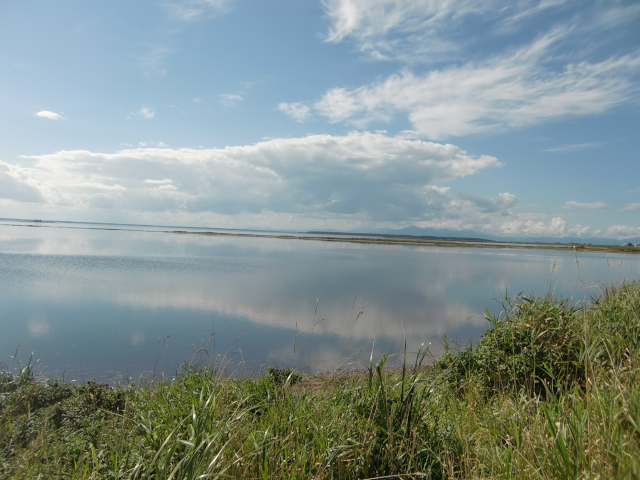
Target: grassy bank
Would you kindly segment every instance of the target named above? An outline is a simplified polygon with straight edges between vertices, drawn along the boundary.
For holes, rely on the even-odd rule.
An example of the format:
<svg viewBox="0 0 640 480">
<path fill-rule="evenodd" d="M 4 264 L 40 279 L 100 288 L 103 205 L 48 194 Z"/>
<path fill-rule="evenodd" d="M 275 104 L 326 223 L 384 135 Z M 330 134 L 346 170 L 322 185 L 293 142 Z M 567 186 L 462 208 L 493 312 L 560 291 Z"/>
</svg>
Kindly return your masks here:
<svg viewBox="0 0 640 480">
<path fill-rule="evenodd" d="M 454 478 L 640 478 L 640 282 L 605 288 L 600 295 L 577 306 L 549 298 L 507 297 L 499 317 L 489 317 L 489 327 L 474 348 L 449 348 L 430 368 L 424 366 L 427 351 L 409 357 L 401 370 L 385 370 L 383 358 L 368 371 L 303 377 L 292 371 L 272 369 L 260 378 L 229 379 L 214 367 L 187 370 L 172 380 L 149 385 L 112 388 L 91 382 L 78 386 L 36 379 L 28 366 L 14 373 L 5 368 L 0 381 L 0 474 L 4 478 L 253 478 L 257 479 Z"/>
</svg>

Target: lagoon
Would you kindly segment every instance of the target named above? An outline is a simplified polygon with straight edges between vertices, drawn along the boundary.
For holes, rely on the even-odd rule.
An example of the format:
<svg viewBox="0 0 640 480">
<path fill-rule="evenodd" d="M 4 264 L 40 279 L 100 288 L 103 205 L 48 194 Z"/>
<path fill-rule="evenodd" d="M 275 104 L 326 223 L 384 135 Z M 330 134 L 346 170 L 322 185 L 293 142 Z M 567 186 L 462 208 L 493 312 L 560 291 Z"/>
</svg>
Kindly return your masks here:
<svg viewBox="0 0 640 480">
<path fill-rule="evenodd" d="M 229 361 L 228 371 L 246 375 L 273 364 L 311 372 L 360 367 L 385 353 L 402 354 L 406 340 L 408 351 L 414 352 L 430 342 L 433 355 L 439 354 L 444 335 L 461 344 L 475 341 L 486 326 L 485 307 L 496 314 L 501 308 L 495 298 L 519 293 L 544 294 L 549 291 L 574 303 L 597 292 L 603 282 L 617 282 L 638 277 L 640 258 L 635 255 L 587 253 L 544 250 L 459 248 L 323 242 L 286 239 L 168 234 L 175 228 L 118 226 L 64 224 L 35 224 L 1 221 L 0 232 L 0 360 L 11 367 L 13 353 L 23 365 L 33 352 L 40 373 L 80 382 L 92 378 L 110 383 L 132 381 L 162 375 L 172 375 L 184 361 Z M 401 354 L 391 360 L 401 362 Z"/>
</svg>

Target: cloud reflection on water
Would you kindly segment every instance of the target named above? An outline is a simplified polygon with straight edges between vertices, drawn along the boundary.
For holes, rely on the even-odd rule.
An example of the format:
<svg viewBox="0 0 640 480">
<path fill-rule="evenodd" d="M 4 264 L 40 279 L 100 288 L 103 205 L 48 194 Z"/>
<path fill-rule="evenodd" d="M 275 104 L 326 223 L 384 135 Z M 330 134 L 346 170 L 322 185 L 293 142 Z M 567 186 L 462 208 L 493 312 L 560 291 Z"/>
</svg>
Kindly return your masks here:
<svg viewBox="0 0 640 480">
<path fill-rule="evenodd" d="M 310 359 L 315 371 L 334 368 L 355 352 L 353 362 L 368 359 L 375 339 L 375 354 L 402 350 L 406 338 L 413 352 L 424 342 L 433 341 L 435 353 L 444 333 L 462 342 L 475 339 L 485 325 L 484 306 L 496 311 L 499 305 L 490 297 L 519 292 L 545 294 L 550 288 L 563 297 L 586 292 L 598 281 L 614 281 L 638 271 L 638 257 L 625 257 L 591 254 L 580 257 L 580 284 L 574 253 L 519 250 L 494 250 L 347 244 L 289 240 L 178 235 L 164 233 L 9 227 L 1 225 L 0 252 L 4 259 L 0 271 L 5 284 L 0 319 L 5 336 L 0 342 L 3 351 L 13 353 L 18 342 L 50 363 L 52 370 L 79 371 L 99 377 L 109 371 L 136 375 L 152 367 L 157 357 L 160 367 L 171 371 L 194 354 L 191 342 L 198 347 L 215 328 L 216 355 L 230 348 L 252 368 L 275 361 L 303 364 Z M 164 346 L 155 347 L 157 338 L 173 333 Z M 297 360 L 293 356 L 294 335 L 297 330 Z M 59 356 L 63 366 L 55 367 L 53 356 Z M 365 303 L 364 314 L 354 323 L 356 315 Z"/>
</svg>

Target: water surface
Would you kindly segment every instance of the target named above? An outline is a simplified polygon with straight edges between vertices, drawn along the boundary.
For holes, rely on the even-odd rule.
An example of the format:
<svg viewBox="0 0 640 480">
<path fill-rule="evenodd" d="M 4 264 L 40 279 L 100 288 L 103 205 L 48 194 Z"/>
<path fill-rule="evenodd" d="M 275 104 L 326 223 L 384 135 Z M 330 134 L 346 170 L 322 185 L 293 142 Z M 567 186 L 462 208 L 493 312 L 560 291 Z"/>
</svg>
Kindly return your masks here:
<svg viewBox="0 0 640 480">
<path fill-rule="evenodd" d="M 636 278 L 640 263 L 640 257 L 600 253 L 578 254 L 578 264 L 573 252 L 534 250 L 457 248 L 362 244 L 259 238 L 180 235 L 163 232 L 161 228 L 136 227 L 137 231 L 89 229 L 60 224 L 15 226 L 0 221 L 0 360 L 10 365 L 19 344 L 18 359 L 24 363 L 33 351 L 41 373 L 78 381 L 94 378 L 110 382 L 174 373 L 182 362 L 228 358 L 231 367 L 245 374 L 273 364 L 314 372 L 361 366 L 385 353 L 401 353 L 406 339 L 409 351 L 416 351 L 425 341 L 437 355 L 443 334 L 461 343 L 477 340 L 485 326 L 484 307 L 496 312 L 500 305 L 491 298 L 519 292 L 543 294 L 549 291 L 576 302 L 598 289 L 600 283 Z"/>
</svg>

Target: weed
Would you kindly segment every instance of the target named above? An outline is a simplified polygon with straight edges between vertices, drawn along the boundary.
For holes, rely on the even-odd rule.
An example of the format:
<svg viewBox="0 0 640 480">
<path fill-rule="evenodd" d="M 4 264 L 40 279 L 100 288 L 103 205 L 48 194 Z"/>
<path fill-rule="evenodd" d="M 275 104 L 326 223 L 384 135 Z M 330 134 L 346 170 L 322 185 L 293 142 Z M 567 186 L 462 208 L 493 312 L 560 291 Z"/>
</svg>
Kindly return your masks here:
<svg viewBox="0 0 640 480">
<path fill-rule="evenodd" d="M 32 369 L 0 367 L 0 478 L 72 478 L 153 479 L 240 478 L 247 479 L 458 478 L 533 479 L 640 478 L 640 283 L 606 286 L 600 295 L 578 306 L 546 297 L 539 298 L 520 296 L 504 300 L 504 310 L 497 316 L 486 315 L 490 324 L 477 345 L 457 350 L 450 347 L 431 369 L 422 364 L 428 352 L 405 353 L 402 370 L 385 369 L 386 355 L 364 372 L 329 374 L 313 378 L 315 387 L 308 389 L 306 378 L 294 371 L 270 366 L 263 377 L 235 378 L 226 375 L 226 364 L 184 367 L 173 379 L 115 388 L 93 382 L 78 386 L 34 378 Z"/>
</svg>

